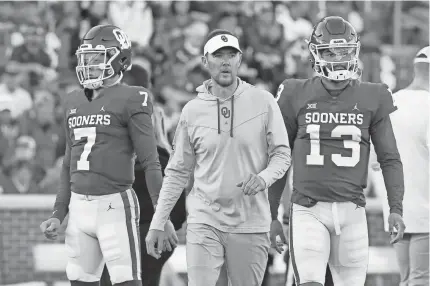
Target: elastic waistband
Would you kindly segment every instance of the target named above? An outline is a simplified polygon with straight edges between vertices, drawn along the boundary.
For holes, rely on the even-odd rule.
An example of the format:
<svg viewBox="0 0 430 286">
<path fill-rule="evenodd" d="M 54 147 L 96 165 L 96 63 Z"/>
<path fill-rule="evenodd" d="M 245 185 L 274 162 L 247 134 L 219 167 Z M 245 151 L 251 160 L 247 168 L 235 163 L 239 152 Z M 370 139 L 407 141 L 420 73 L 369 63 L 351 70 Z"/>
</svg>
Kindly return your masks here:
<svg viewBox="0 0 430 286">
<path fill-rule="evenodd" d="M 118 193 L 114 193 L 105 195 L 88 195 L 80 194 L 73 192 L 71 192 L 71 198 L 77 200 L 82 200 L 91 201 L 98 200 L 102 200 L 114 197 L 119 195 L 123 192 Z M 127 189 L 129 190 L 125 190 L 124 193 L 130 190 L 132 189 Z"/>
</svg>

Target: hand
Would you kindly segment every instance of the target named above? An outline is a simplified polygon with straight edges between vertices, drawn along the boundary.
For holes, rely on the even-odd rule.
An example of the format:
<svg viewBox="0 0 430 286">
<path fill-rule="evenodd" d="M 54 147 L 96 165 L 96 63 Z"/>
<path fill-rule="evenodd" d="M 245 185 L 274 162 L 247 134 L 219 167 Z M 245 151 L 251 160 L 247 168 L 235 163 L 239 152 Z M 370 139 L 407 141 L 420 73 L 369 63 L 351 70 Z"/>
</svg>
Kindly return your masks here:
<svg viewBox="0 0 430 286">
<path fill-rule="evenodd" d="M 40 226 L 41 231 L 44 233 L 45 237 L 51 240 L 56 240 L 58 236 L 58 230 L 61 224 L 60 220 L 57 218 L 49 218 L 49 219 L 41 223 Z"/>
<path fill-rule="evenodd" d="M 146 237 L 145 241 L 146 243 L 147 253 L 157 259 L 159 259 L 163 250 L 164 245 L 164 241 L 166 241 L 166 235 L 165 231 L 162 231 L 154 229 L 150 229 Z"/>
<path fill-rule="evenodd" d="M 396 243 L 402 239 L 403 237 L 406 226 L 405 225 L 402 216 L 396 213 L 391 213 L 388 218 L 389 228 L 391 239 L 390 243 L 392 244 Z M 397 234 L 395 234 L 394 227 L 396 230 Z"/>
<path fill-rule="evenodd" d="M 286 245 L 288 246 L 287 240 L 281 223 L 277 220 L 273 220 L 271 223 L 270 228 L 270 235 L 271 247 L 275 249 L 277 252 L 281 254 L 284 250 L 283 246 Z M 279 242 L 276 240 L 278 236 L 281 238 L 281 241 Z"/>
<path fill-rule="evenodd" d="M 266 188 L 266 184 L 264 180 L 259 176 L 254 174 L 250 174 L 247 178 L 247 179 L 241 182 L 236 185 L 237 187 L 241 187 L 245 195 L 254 195 L 261 191 L 265 190 Z"/>
<path fill-rule="evenodd" d="M 166 250 L 170 252 L 171 251 L 175 249 L 179 241 L 177 236 L 176 231 L 171 221 L 169 220 L 168 220 L 165 225 L 164 229 L 165 235 L 165 240 L 164 242 Z"/>
</svg>

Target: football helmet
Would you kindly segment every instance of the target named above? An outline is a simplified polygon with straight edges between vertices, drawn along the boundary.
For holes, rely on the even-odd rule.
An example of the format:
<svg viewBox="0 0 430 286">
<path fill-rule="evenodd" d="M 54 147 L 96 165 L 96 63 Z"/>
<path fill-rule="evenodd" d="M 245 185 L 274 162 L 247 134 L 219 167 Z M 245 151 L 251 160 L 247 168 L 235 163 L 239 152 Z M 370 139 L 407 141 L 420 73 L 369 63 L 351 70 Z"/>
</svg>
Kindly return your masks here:
<svg viewBox="0 0 430 286">
<path fill-rule="evenodd" d="M 119 75 L 119 79 L 110 86 L 117 84 L 122 78 L 123 72 L 130 69 L 132 56 L 131 47 L 131 42 L 125 32 L 113 25 L 100 25 L 92 28 L 87 32 L 83 38 L 79 47 L 76 52 L 78 63 L 76 67 L 76 72 L 79 82 L 84 88 L 93 89 L 97 89 L 104 86 L 104 80 L 111 78 L 115 75 Z"/>
<path fill-rule="evenodd" d="M 308 42 L 308 46 L 310 53 L 312 66 L 316 73 L 333 81 L 340 81 L 352 78 L 359 72 L 359 59 L 360 43 L 359 36 L 352 25 L 341 17 L 335 16 L 330 16 L 322 19 L 315 26 Z"/>
</svg>

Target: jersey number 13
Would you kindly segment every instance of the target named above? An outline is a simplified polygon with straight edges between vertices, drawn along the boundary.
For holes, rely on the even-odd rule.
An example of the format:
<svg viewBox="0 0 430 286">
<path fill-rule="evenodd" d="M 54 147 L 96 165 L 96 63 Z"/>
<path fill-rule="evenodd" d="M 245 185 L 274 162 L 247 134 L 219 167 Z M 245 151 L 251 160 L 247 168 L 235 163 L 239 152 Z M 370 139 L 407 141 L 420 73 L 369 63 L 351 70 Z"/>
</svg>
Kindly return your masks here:
<svg viewBox="0 0 430 286">
<path fill-rule="evenodd" d="M 357 126 L 351 125 L 338 125 L 332 130 L 331 135 L 332 138 L 340 138 L 343 136 L 351 136 L 353 140 L 343 140 L 344 148 L 351 150 L 351 157 L 343 156 L 340 154 L 332 154 L 331 157 L 332 162 L 337 166 L 342 167 L 355 167 L 360 160 L 360 153 L 361 131 Z M 320 125 L 315 124 L 311 124 L 307 126 L 306 131 L 310 136 L 310 154 L 306 156 L 306 161 L 307 165 L 317 165 L 321 166 L 324 165 L 324 155 L 320 155 Z"/>
</svg>

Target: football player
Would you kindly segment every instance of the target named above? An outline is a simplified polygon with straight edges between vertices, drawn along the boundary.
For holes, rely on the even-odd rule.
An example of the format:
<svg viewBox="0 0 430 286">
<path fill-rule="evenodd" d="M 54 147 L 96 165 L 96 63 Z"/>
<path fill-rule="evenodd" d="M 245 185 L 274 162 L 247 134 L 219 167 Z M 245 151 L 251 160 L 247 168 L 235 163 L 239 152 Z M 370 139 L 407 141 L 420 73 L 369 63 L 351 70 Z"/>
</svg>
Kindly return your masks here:
<svg viewBox="0 0 430 286">
<path fill-rule="evenodd" d="M 358 59 L 360 48 L 359 37 L 352 25 L 341 17 L 329 16 L 319 21 L 314 28 L 308 43 L 313 68 L 318 76 L 306 80 L 287 79 L 279 87 L 277 97 L 289 135 L 290 145 L 293 150 L 293 191 L 291 196 L 290 221 L 289 231 L 290 241 L 289 249 L 297 285 L 318 286 L 324 283 L 327 263 L 330 267 L 334 285 L 362 286 L 365 282 L 368 259 L 368 233 L 365 210 L 365 198 L 362 189 L 366 187 L 370 144 L 373 143 L 383 172 L 390 208 L 390 232 L 395 227 L 398 233 L 392 237 L 391 244 L 401 240 L 405 228 L 402 217 L 402 204 L 404 189 L 403 170 L 391 124 L 389 114 L 396 110 L 391 92 L 385 84 L 362 82 L 358 78 L 359 74 Z M 279 201 L 285 183 L 273 185 L 269 193 L 271 200 Z M 272 208 L 272 220 L 276 222 L 277 208 Z"/>
<path fill-rule="evenodd" d="M 157 201 L 162 182 L 162 178 L 151 117 L 152 105 L 150 92 L 142 87 L 121 85 L 123 74 L 131 65 L 131 44 L 126 34 L 119 28 L 111 25 L 94 26 L 85 35 L 76 53 L 78 60 L 76 71 L 78 79 L 83 89 L 74 91 L 65 98 L 65 130 L 67 143 L 59 189 L 51 218 L 41 224 L 41 229 L 47 238 L 54 239 L 58 236 L 58 228 L 68 213 L 69 218 L 65 236 L 65 240 L 68 256 L 66 271 L 72 286 L 79 285 L 98 285 L 105 261 L 113 284 L 130 285 L 141 285 L 140 276 L 139 205 L 136 195 L 133 190 L 135 155 L 145 171 L 146 182 L 154 205 Z"/>
</svg>

